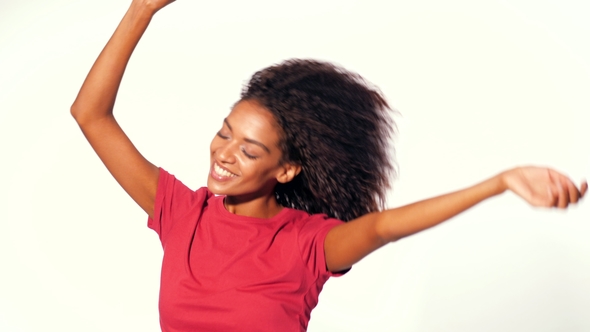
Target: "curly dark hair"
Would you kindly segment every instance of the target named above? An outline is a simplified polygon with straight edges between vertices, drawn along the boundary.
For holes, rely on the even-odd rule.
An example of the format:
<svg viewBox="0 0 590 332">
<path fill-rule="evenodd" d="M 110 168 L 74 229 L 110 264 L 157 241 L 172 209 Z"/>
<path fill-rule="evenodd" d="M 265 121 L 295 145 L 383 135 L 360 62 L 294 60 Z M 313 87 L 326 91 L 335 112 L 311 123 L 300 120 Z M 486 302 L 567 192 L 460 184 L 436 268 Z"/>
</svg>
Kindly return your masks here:
<svg viewBox="0 0 590 332">
<path fill-rule="evenodd" d="M 386 192 L 391 186 L 390 182 L 396 174 L 391 137 L 394 133 L 395 125 L 391 117 L 391 109 L 378 89 L 370 85 L 360 76 L 333 64 L 314 60 L 292 59 L 256 72 L 242 90 L 241 100 L 255 100 L 269 110 L 274 116 L 282 130 L 279 147 L 283 153 L 283 161 L 301 165 L 301 173 L 290 182 L 285 184 L 279 183 L 275 188 L 275 195 L 281 205 L 313 213 L 322 213 L 344 221 L 348 221 L 368 213 L 383 210 Z"/>
</svg>

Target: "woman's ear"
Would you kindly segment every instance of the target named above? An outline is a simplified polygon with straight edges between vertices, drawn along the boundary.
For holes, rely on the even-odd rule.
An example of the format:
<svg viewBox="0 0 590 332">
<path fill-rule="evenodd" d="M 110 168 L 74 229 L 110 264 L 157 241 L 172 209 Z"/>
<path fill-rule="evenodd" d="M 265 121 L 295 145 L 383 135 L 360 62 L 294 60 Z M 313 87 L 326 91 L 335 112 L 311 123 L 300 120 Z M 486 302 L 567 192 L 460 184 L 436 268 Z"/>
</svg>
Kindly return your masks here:
<svg viewBox="0 0 590 332">
<path fill-rule="evenodd" d="M 285 163 L 282 165 L 282 169 L 283 168 L 281 172 L 277 177 L 277 181 L 280 183 L 287 183 L 294 179 L 301 171 L 301 166 L 296 164 Z"/>
</svg>

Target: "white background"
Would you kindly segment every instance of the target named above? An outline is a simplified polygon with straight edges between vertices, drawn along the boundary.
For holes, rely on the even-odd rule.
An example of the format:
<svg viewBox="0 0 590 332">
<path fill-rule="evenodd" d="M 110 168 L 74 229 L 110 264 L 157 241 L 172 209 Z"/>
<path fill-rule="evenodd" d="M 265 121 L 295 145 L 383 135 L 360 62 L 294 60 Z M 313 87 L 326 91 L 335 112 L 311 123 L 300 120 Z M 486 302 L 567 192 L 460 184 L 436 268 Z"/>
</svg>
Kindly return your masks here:
<svg viewBox="0 0 590 332">
<path fill-rule="evenodd" d="M 588 1 L 384 1 L 368 0 L 310 1 L 199 1 L 181 0 L 159 12 L 133 56 L 120 91 L 115 111 L 120 123 L 143 154 L 154 163 L 169 170 L 194 189 L 205 184 L 208 168 L 208 144 L 230 107 L 237 100 L 242 83 L 256 70 L 290 57 L 309 57 L 332 61 L 358 72 L 379 87 L 399 112 L 396 145 L 400 173 L 388 205 L 397 206 L 473 184 L 504 169 L 521 164 L 551 165 L 578 181 L 590 175 L 590 140 L 588 135 L 590 102 L 590 6 Z M 156 234 L 146 227 L 146 217 L 108 174 L 69 115 L 69 108 L 85 76 L 128 6 L 128 1 L 2 0 L 0 4 L 0 148 L 2 180 L 0 206 L 0 331 L 159 331 L 157 304 L 161 250 Z M 311 318 L 310 331 L 590 331 L 590 202 L 586 201 L 566 212 L 531 208 L 511 193 L 491 199 L 445 224 L 390 245 L 357 264 L 347 276 L 329 281 Z"/>
</svg>

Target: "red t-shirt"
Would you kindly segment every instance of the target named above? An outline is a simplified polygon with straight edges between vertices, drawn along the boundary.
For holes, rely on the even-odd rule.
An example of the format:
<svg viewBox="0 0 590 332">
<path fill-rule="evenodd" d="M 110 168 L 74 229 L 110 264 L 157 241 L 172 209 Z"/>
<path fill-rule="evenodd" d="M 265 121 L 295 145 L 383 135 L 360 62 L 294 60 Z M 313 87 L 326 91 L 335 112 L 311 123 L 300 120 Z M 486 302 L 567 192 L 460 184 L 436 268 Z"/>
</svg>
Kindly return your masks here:
<svg viewBox="0 0 590 332">
<path fill-rule="evenodd" d="M 223 196 L 215 196 L 205 187 L 193 192 L 173 176 L 160 168 L 154 215 L 148 222 L 148 226 L 158 233 L 164 250 L 159 304 L 161 328 L 164 332 L 213 331 L 305 331 L 313 308 L 317 305 L 319 294 L 325 282 L 333 274 L 327 271 L 324 253 L 324 239 L 329 230 L 342 222 L 322 215 L 310 215 L 306 212 L 284 207 L 280 213 L 268 220 L 231 214 L 223 206 Z"/>
</svg>

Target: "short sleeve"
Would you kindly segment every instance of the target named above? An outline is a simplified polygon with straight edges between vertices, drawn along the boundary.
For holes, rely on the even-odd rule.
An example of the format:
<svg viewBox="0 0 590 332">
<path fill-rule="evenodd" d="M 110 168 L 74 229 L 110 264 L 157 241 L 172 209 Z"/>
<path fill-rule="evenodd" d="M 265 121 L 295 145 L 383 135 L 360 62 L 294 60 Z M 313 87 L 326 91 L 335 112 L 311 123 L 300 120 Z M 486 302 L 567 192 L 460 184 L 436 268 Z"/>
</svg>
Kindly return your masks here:
<svg viewBox="0 0 590 332">
<path fill-rule="evenodd" d="M 298 241 L 302 256 L 304 262 L 315 277 L 329 276 L 339 276 L 347 272 L 346 271 L 335 273 L 328 271 L 326 264 L 324 245 L 325 238 L 330 230 L 334 227 L 343 223 L 343 221 L 327 217 L 326 215 L 312 215 L 305 223 L 302 227 L 299 233 Z"/>
<path fill-rule="evenodd" d="M 169 234 L 173 228 L 184 222 L 182 218 L 194 212 L 200 213 L 207 198 L 210 194 L 206 187 L 201 188 L 196 191 L 192 190 L 162 168 L 160 168 L 156 196 L 155 200 L 153 217 L 148 218 L 148 227 L 155 230 L 164 246 Z"/>
</svg>

